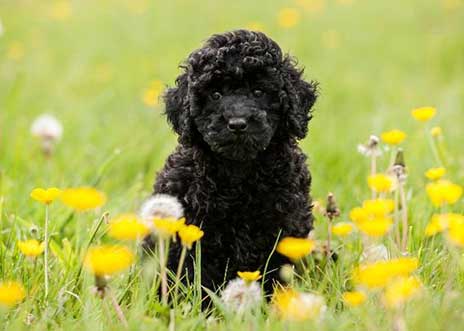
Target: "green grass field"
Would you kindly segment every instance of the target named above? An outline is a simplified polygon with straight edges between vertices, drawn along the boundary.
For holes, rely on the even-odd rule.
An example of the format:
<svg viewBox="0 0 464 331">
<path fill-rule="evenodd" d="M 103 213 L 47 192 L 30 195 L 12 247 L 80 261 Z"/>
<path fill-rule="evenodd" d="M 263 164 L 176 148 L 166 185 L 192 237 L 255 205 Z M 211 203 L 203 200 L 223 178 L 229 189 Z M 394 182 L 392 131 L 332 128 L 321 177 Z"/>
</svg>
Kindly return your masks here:
<svg viewBox="0 0 464 331">
<path fill-rule="evenodd" d="M 298 59 L 306 77 L 320 82 L 321 92 L 307 138 L 300 144 L 308 156 L 313 179 L 312 196 L 323 202 L 329 191 L 335 194 L 341 213 L 340 221 L 349 221 L 349 211 L 371 196 L 367 182 L 369 160 L 357 152 L 357 145 L 366 142 L 369 136 L 397 128 L 407 133 L 404 148 L 408 177 L 406 188 L 409 210 L 410 233 L 409 252 L 421 262 L 416 274 L 423 283 L 422 295 L 396 310 L 383 308 L 379 294 L 373 293 L 361 307 L 350 308 L 343 305 L 341 293 L 351 289 L 350 274 L 362 251 L 360 234 L 334 241 L 340 260 L 315 272 L 306 272 L 297 285 L 299 289 L 324 295 L 328 308 L 323 319 L 298 322 L 281 320 L 268 305 L 244 316 L 223 313 L 217 306 L 210 315 L 199 310 L 197 293 L 189 293 L 175 310 L 175 326 L 156 296 L 147 268 L 138 263 L 110 283 L 132 330 L 160 330 L 174 327 L 178 330 L 417 330 L 461 330 L 464 322 L 464 269 L 462 249 L 448 245 L 442 234 L 430 239 L 423 234 L 432 214 L 440 212 L 464 213 L 463 198 L 451 206 L 435 209 L 426 196 L 424 171 L 438 165 L 430 146 L 429 128 L 442 126 L 446 177 L 462 187 L 464 183 L 464 161 L 462 133 L 464 117 L 464 2 L 460 0 L 391 1 L 341 0 L 196 1 L 184 0 L 161 1 L 135 0 L 64 1 L 0 0 L 0 108 L 0 281 L 14 279 L 23 283 L 27 294 L 23 302 L 11 308 L 0 308 L 0 328 L 7 330 L 125 330 L 106 300 L 102 301 L 91 292 L 93 277 L 80 271 L 88 243 L 110 242 L 103 226 L 95 233 L 95 227 L 104 211 L 114 215 L 137 211 L 145 198 L 149 196 L 156 173 L 176 144 L 176 138 L 165 121 L 162 104 L 145 104 L 142 96 L 153 81 L 172 86 L 179 71 L 178 65 L 211 34 L 244 27 L 258 26 Z M 100 211 L 75 214 L 58 202 L 51 205 L 50 295 L 44 299 L 43 256 L 33 261 L 24 257 L 17 248 L 17 241 L 36 237 L 43 240 L 44 208 L 28 196 L 34 187 L 59 187 L 94 186 L 108 195 L 108 202 Z M 63 136 L 50 159 L 42 155 L 39 142 L 30 135 L 30 125 L 42 113 L 51 113 L 63 123 Z M 418 123 L 411 115 L 411 109 L 423 106 L 436 106 L 437 116 L 425 124 Z M 283 27 L 277 19 L 283 8 L 294 8 L 298 14 L 292 27 Z M 327 237 L 327 222 L 319 213 L 316 222 L 316 238 L 322 240 Z M 391 235 L 380 238 L 394 256 L 399 255 Z M 385 150 L 378 162 L 382 172 L 388 165 L 390 152 Z M 399 317 L 404 318 L 406 326 L 393 326 Z"/>
</svg>

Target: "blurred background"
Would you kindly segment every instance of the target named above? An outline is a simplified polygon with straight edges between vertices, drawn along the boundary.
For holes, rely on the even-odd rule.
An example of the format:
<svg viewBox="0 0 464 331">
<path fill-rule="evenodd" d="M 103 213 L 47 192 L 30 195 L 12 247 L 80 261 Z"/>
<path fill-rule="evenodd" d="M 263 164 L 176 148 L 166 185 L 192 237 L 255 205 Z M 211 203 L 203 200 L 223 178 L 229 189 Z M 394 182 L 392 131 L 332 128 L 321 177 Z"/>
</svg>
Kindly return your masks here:
<svg viewBox="0 0 464 331">
<path fill-rule="evenodd" d="M 413 181 L 422 181 L 422 171 L 434 165 L 431 157 L 423 158 L 428 148 L 424 141 L 422 128 L 410 116 L 410 109 L 422 106 L 435 106 L 439 113 L 433 124 L 442 126 L 458 179 L 462 184 L 464 164 L 462 132 L 464 119 L 464 0 L 369 1 L 365 0 L 205 0 L 201 1 L 181 0 L 80 0 L 68 1 L 0 0 L 0 155 L 1 187 L 10 209 L 18 211 L 28 204 L 29 189 L 39 186 L 97 185 L 108 193 L 112 205 L 119 210 L 131 210 L 149 193 L 156 173 L 176 144 L 176 138 L 166 123 L 159 97 L 166 86 L 172 85 L 179 72 L 178 65 L 211 34 L 241 28 L 261 30 L 277 41 L 285 51 L 294 55 L 305 70 L 306 78 L 320 81 L 321 95 L 315 107 L 315 116 L 310 125 L 309 135 L 301 144 L 307 153 L 314 180 L 313 192 L 316 197 L 323 197 L 329 191 L 334 191 L 342 202 L 351 206 L 367 192 L 364 184 L 368 161 L 355 151 L 357 144 L 365 142 L 370 134 L 396 128 L 407 132 L 406 157 Z M 30 134 L 31 123 L 41 113 L 51 113 L 60 120 L 64 128 L 63 137 L 50 160 L 42 156 L 38 143 Z"/>
</svg>

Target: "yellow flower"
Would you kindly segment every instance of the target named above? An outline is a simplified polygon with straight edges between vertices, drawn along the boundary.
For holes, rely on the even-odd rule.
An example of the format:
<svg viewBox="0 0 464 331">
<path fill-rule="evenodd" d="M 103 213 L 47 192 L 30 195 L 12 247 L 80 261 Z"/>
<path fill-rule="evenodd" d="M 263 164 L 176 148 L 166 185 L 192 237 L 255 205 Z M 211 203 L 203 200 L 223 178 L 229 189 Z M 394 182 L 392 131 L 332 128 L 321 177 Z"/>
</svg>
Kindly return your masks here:
<svg viewBox="0 0 464 331">
<path fill-rule="evenodd" d="M 459 226 L 460 223 L 464 224 L 464 215 L 453 213 L 449 213 L 445 214 L 439 214 L 433 215 L 425 230 L 425 236 L 432 236 L 438 233 L 442 232 L 446 230 L 451 226 Z"/>
<path fill-rule="evenodd" d="M 381 288 L 389 284 L 394 279 L 403 276 L 408 276 L 419 267 L 417 258 L 409 257 L 403 257 L 401 258 L 393 259 L 385 261 L 377 261 L 372 263 L 364 264 L 355 269 L 353 273 L 353 279 L 356 284 L 362 285 L 370 289 Z"/>
<path fill-rule="evenodd" d="M 343 237 L 347 236 L 353 232 L 354 227 L 352 223 L 344 222 L 340 222 L 332 226 L 332 232 L 333 234 L 338 236 Z"/>
<path fill-rule="evenodd" d="M 392 308 L 398 307 L 419 293 L 422 287 L 421 281 L 416 277 L 403 277 L 394 281 L 386 287 L 383 299 L 384 302 L 387 307 Z"/>
<path fill-rule="evenodd" d="M 376 174 L 368 177 L 368 185 L 370 189 L 376 192 L 382 192 L 386 193 L 391 191 L 393 186 L 393 182 L 392 178 L 384 174 Z"/>
<path fill-rule="evenodd" d="M 358 306 L 362 304 L 366 301 L 367 297 L 365 293 L 358 291 L 354 291 L 350 292 L 347 292 L 343 293 L 342 298 L 343 296 L 343 300 L 349 307 L 354 307 Z"/>
<path fill-rule="evenodd" d="M 279 243 L 276 248 L 277 252 L 293 260 L 298 260 L 306 256 L 311 253 L 315 246 L 314 241 L 308 239 L 289 237 L 287 237 L 282 239 Z"/>
<path fill-rule="evenodd" d="M 273 301 L 272 299 L 275 308 L 280 317 L 286 320 L 301 321 L 319 318 L 325 311 L 327 307 L 326 306 L 323 297 L 309 293 L 299 293 L 292 289 L 281 289 L 274 292 Z"/>
<path fill-rule="evenodd" d="M 434 137 L 438 137 L 442 135 L 443 133 L 442 128 L 437 126 L 438 127 L 433 127 L 430 131 L 430 132 L 433 138 Z"/>
<path fill-rule="evenodd" d="M 436 115 L 436 109 L 432 107 L 422 107 L 411 110 L 411 113 L 414 118 L 415 119 L 420 122 L 426 122 L 428 121 Z"/>
<path fill-rule="evenodd" d="M 50 188 L 46 189 L 40 188 L 34 188 L 30 194 L 31 198 L 44 204 L 50 204 L 56 199 L 60 196 L 61 192 L 62 191 L 57 188 Z"/>
<path fill-rule="evenodd" d="M 262 277 L 259 270 L 252 272 L 247 271 L 243 272 L 237 272 L 237 275 L 246 282 L 249 283 L 256 281 L 262 278 Z"/>
<path fill-rule="evenodd" d="M 137 240 L 145 237 L 150 232 L 148 227 L 138 219 L 136 215 L 132 214 L 123 214 L 114 219 L 110 221 L 108 234 L 109 236 L 119 240 Z"/>
<path fill-rule="evenodd" d="M 427 195 L 428 193 L 429 198 L 434 206 L 439 207 L 448 204 L 453 204 L 457 202 L 461 196 L 463 192 L 462 187 L 449 181 L 445 180 L 438 180 L 438 181 L 427 184 L 426 189 Z"/>
<path fill-rule="evenodd" d="M 293 27 L 299 23 L 300 19 L 300 14 L 298 10 L 294 8 L 284 8 L 279 11 L 278 16 L 278 23 L 280 27 L 288 29 Z"/>
<path fill-rule="evenodd" d="M 382 217 L 380 218 L 375 218 L 360 222 L 356 223 L 358 229 L 367 235 L 374 237 L 380 237 L 385 235 L 390 229 L 393 224 L 392 219 L 387 217 Z"/>
<path fill-rule="evenodd" d="M 363 203 L 363 209 L 366 214 L 372 217 L 382 217 L 387 215 L 394 211 L 394 201 L 390 199 L 374 199 L 372 200 L 365 200 Z"/>
<path fill-rule="evenodd" d="M 3 282 L 0 282 L 0 305 L 3 306 L 10 307 L 14 306 L 22 301 L 26 297 L 25 291 L 23 287 L 20 283 L 13 281 L 7 281 Z"/>
<path fill-rule="evenodd" d="M 406 137 L 406 134 L 402 131 L 396 129 L 394 130 L 388 131 L 381 134 L 381 137 L 384 142 L 391 145 L 398 145 L 402 143 Z"/>
<path fill-rule="evenodd" d="M 109 276 L 120 272 L 131 266 L 135 258 L 134 254 L 125 246 L 106 245 L 90 247 L 85 258 L 84 263 L 85 267 L 91 272 L 100 277 Z"/>
<path fill-rule="evenodd" d="M 159 103 L 159 98 L 163 90 L 163 83 L 159 80 L 154 80 L 147 89 L 145 89 L 143 94 L 142 99 L 145 105 L 149 107 L 154 107 L 158 105 Z"/>
<path fill-rule="evenodd" d="M 178 219 L 172 218 L 155 218 L 153 222 L 154 226 L 156 230 L 159 235 L 165 238 L 169 238 L 172 237 L 184 226 L 185 222 L 185 218 Z"/>
<path fill-rule="evenodd" d="M 448 221 L 448 230 L 447 237 L 449 241 L 453 244 L 457 246 L 464 247 L 464 215 L 452 214 L 453 215 Z"/>
<path fill-rule="evenodd" d="M 203 237 L 204 233 L 200 228 L 194 225 L 184 225 L 178 230 L 178 234 L 180 238 L 182 245 L 183 245 L 189 249 L 191 249 L 193 243 L 197 241 Z"/>
<path fill-rule="evenodd" d="M 61 195 L 61 199 L 64 204 L 78 211 L 85 211 L 97 208 L 103 206 L 106 202 L 106 196 L 104 193 L 92 188 L 84 187 L 79 188 L 72 188 L 64 190 Z"/>
<path fill-rule="evenodd" d="M 49 15 L 52 19 L 64 21 L 68 19 L 71 16 L 72 10 L 70 2 L 65 0 L 60 0 L 62 1 L 56 1 L 53 5 L 50 10 Z"/>
<path fill-rule="evenodd" d="M 29 257 L 36 257 L 44 252 L 45 247 L 45 243 L 44 242 L 40 243 L 36 240 L 32 239 L 33 240 L 19 241 L 18 242 L 18 247 L 22 254 Z"/>
<path fill-rule="evenodd" d="M 432 168 L 428 169 L 425 173 L 425 176 L 430 180 L 437 180 L 442 178 L 446 173 L 446 169 L 443 167 L 438 167 L 436 168 Z"/>
<path fill-rule="evenodd" d="M 357 224 L 358 223 L 366 221 L 369 219 L 369 215 L 365 209 L 360 207 L 356 207 L 351 210 L 349 215 L 351 220 Z"/>
</svg>

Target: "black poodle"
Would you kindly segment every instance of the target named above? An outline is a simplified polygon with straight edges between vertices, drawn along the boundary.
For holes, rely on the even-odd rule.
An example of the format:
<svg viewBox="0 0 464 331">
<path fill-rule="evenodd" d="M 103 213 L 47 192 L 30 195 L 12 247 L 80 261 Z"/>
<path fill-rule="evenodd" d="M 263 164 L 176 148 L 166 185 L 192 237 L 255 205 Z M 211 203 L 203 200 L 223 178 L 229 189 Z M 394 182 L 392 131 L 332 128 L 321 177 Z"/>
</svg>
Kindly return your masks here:
<svg viewBox="0 0 464 331">
<path fill-rule="evenodd" d="M 261 32 L 239 30 L 211 36 L 202 47 L 192 53 L 182 67 L 183 73 L 177 78 L 175 87 L 168 89 L 164 97 L 168 121 L 179 136 L 179 144 L 158 175 L 154 188 L 155 192 L 176 196 L 184 206 L 187 223 L 201 227 L 205 234 L 201 241 L 201 280 L 204 287 L 215 289 L 236 276 L 237 271 L 265 271 L 266 264 L 265 287 L 268 292 L 277 278 L 279 266 L 290 261 L 276 253 L 271 255 L 278 239 L 286 236 L 306 237 L 312 227 L 311 201 L 309 195 L 311 178 L 305 162 L 306 158 L 296 142 L 306 136 L 308 123 L 311 118 L 310 110 L 317 98 L 317 83 L 302 80 L 302 70 L 297 69 L 292 58 L 283 55 L 279 45 Z M 169 261 L 171 270 L 176 270 L 180 251 L 179 245 L 171 248 Z M 186 262 L 187 278 L 193 279 L 193 254 Z"/>
</svg>

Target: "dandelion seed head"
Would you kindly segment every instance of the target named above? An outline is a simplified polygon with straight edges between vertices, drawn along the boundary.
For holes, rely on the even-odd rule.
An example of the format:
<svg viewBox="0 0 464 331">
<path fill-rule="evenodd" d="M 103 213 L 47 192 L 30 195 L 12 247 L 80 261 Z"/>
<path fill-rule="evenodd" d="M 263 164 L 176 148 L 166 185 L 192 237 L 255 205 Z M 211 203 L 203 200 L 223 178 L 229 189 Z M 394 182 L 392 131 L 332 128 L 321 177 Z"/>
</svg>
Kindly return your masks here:
<svg viewBox="0 0 464 331">
<path fill-rule="evenodd" d="M 369 245 L 365 247 L 362 253 L 360 261 L 364 263 L 369 262 L 373 262 L 377 261 L 388 260 L 389 259 L 389 255 L 388 250 L 386 246 L 382 244 L 378 244 L 376 245 Z"/>
<path fill-rule="evenodd" d="M 254 309 L 260 306 L 262 301 L 262 296 L 261 287 L 259 283 L 254 281 L 255 282 L 248 283 L 244 280 L 240 278 L 235 279 L 231 280 L 221 294 L 221 298 L 226 308 L 231 311 L 236 313 L 241 314 Z"/>
<path fill-rule="evenodd" d="M 295 321 L 314 320 L 321 319 L 325 313 L 327 309 L 324 298 L 322 296 L 310 293 L 301 293 L 291 289 L 282 289 L 276 291 L 273 297 L 274 306 L 282 319 Z"/>
<path fill-rule="evenodd" d="M 53 141 L 57 141 L 61 139 L 63 133 L 63 129 L 62 125 L 58 119 L 52 115 L 48 114 L 43 114 L 35 119 L 31 126 L 31 134 L 34 136 L 39 138 L 43 140 Z"/>
<path fill-rule="evenodd" d="M 170 218 L 179 219 L 183 217 L 184 211 L 182 205 L 179 200 L 175 197 L 170 195 L 164 194 L 155 194 L 150 198 L 143 203 L 140 210 L 139 214 L 142 219 L 146 221 L 151 223 L 154 218 Z"/>
</svg>

